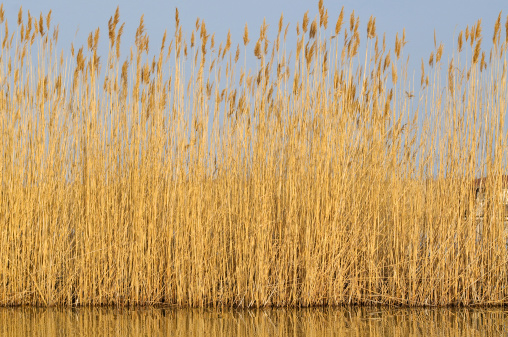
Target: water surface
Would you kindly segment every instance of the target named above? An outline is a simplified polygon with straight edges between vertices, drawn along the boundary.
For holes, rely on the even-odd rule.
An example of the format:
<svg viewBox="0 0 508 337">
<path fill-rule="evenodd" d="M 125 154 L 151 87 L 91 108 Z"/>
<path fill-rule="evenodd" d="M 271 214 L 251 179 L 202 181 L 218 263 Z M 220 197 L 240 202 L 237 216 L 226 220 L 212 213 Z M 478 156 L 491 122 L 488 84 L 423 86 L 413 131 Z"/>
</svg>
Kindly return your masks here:
<svg viewBox="0 0 508 337">
<path fill-rule="evenodd" d="M 351 336 L 493 336 L 508 335 L 508 310 L 503 308 L 409 309 L 401 309 L 366 307 L 293 309 L 225 310 L 138 308 L 133 309 L 107 308 L 0 308 L 0 336 L 177 336 Z"/>
</svg>

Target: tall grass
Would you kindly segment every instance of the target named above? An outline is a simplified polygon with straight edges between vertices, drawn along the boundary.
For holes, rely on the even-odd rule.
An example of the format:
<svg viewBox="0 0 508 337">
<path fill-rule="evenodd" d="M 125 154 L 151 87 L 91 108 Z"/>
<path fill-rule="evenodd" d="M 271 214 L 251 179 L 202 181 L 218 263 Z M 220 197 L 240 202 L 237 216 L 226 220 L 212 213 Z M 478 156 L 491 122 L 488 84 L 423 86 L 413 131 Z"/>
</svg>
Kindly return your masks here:
<svg viewBox="0 0 508 337">
<path fill-rule="evenodd" d="M 268 41 L 266 22 L 255 39 L 246 25 L 243 44 L 235 46 L 229 34 L 221 44 L 199 19 L 190 35 L 184 34 L 176 11 L 175 35 L 150 52 L 142 17 L 133 48 L 125 60 L 119 56 L 123 29 L 117 11 L 108 23 L 109 55 L 98 56 L 99 29 L 91 33 L 85 46 L 72 49 L 70 62 L 57 50 L 58 30 L 50 24 L 51 15 L 24 18 L 21 8 L 16 32 L 12 33 L 0 10 L 4 36 L 0 61 L 0 305 L 103 305 L 164 304 L 184 306 L 301 306 L 351 304 L 459 305 L 507 303 L 508 289 L 507 244 L 502 201 L 499 195 L 507 161 L 507 118 L 506 55 L 508 38 L 498 18 L 490 51 L 484 51 L 481 21 L 459 33 L 456 49 L 446 65 L 442 59 L 444 45 L 437 45 L 428 62 L 422 60 L 420 84 L 408 76 L 405 33 L 396 36 L 394 49 L 376 33 L 375 18 L 369 18 L 366 38 L 358 17 L 341 12 L 335 26 L 328 20 L 328 12 L 320 1 L 319 16 L 297 23 L 297 48 L 287 47 L 287 27 L 281 15 L 275 40 Z M 478 219 L 472 182 L 478 176 L 487 176 L 487 190 L 482 219 Z M 247 52 L 253 47 L 258 67 L 247 69 Z"/>
</svg>

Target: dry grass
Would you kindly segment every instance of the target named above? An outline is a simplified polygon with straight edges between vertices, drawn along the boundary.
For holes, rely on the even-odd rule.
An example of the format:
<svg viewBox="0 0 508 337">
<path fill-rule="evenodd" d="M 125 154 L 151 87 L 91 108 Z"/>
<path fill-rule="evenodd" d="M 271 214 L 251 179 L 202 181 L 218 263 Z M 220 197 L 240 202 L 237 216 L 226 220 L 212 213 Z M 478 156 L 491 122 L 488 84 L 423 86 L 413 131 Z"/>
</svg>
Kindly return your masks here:
<svg viewBox="0 0 508 337">
<path fill-rule="evenodd" d="M 305 14 L 294 53 L 289 56 L 282 16 L 276 40 L 269 41 L 265 22 L 254 46 L 245 27 L 244 47 L 219 43 L 199 19 L 190 39 L 182 31 L 177 12 L 175 34 L 169 43 L 165 38 L 153 59 L 148 54 L 148 39 L 141 19 L 132 53 L 124 61 L 119 54 L 123 28 L 117 12 L 110 20 L 107 34 L 91 33 L 86 47 L 72 48 L 73 59 L 67 63 L 55 47 L 59 34 L 50 24 L 50 16 L 30 17 L 25 23 L 21 12 L 17 29 L 13 34 L 4 21 L 0 68 L 0 305 L 102 305 L 163 304 L 185 306 L 300 306 L 344 304 L 461 305 L 506 303 L 508 298 L 507 251 L 503 209 L 498 192 L 507 162 L 507 119 L 506 54 L 508 37 L 501 39 L 501 24 L 497 22 L 491 51 L 484 55 L 480 22 L 459 35 L 459 46 L 447 65 L 442 63 L 443 44 L 436 45 L 429 67 L 422 61 L 421 88 L 414 88 L 403 51 L 407 37 L 396 38 L 395 53 L 376 32 L 375 19 L 368 20 L 367 40 L 353 12 L 347 25 L 341 11 L 333 37 L 327 28 L 328 12 L 320 5 L 319 23 Z M 488 176 L 484 218 L 477 220 L 472 182 L 478 176 Z M 259 68 L 252 70 L 238 64 L 240 53 L 254 48 Z M 109 56 L 100 58 L 97 51 L 99 36 L 109 36 Z M 441 69 L 448 70 L 448 80 L 441 80 Z"/>
</svg>

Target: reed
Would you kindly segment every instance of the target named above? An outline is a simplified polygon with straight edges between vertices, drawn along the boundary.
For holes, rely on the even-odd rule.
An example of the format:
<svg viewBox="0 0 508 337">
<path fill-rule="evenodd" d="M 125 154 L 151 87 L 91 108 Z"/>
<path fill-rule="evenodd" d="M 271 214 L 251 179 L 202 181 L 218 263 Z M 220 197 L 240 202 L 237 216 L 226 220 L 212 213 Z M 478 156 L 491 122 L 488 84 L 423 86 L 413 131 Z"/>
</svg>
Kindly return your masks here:
<svg viewBox="0 0 508 337">
<path fill-rule="evenodd" d="M 297 48 L 288 47 L 282 15 L 276 40 L 269 41 L 265 22 L 255 45 L 249 45 L 249 29 L 245 26 L 242 49 L 227 37 L 225 44 L 206 30 L 205 22 L 198 20 L 191 34 L 184 33 L 176 11 L 174 36 L 163 39 L 159 48 L 150 49 L 142 17 L 129 56 L 119 54 L 123 28 L 118 10 L 109 21 L 107 35 L 92 31 L 85 46 L 71 49 L 72 60 L 57 50 L 58 30 L 47 17 L 19 14 L 17 30 L 10 30 L 0 7 L 2 43 L 0 61 L 0 305 L 118 305 L 233 306 L 244 307 L 360 304 L 419 305 L 506 304 L 508 294 L 507 231 L 501 190 L 507 163 L 507 117 L 506 57 L 508 36 L 503 40 L 499 16 L 490 50 L 485 54 L 480 21 L 458 35 L 458 47 L 445 65 L 442 59 L 444 46 L 436 43 L 428 67 L 422 61 L 421 86 L 414 85 L 404 53 L 405 31 L 392 50 L 377 32 L 372 16 L 365 33 L 360 27 L 360 19 L 352 12 L 348 26 L 342 9 L 332 33 L 327 29 L 328 11 L 319 3 L 320 17 L 309 18 L 308 12 L 297 26 Z M 250 53 L 255 50 L 257 69 L 237 64 L 241 53 Z M 486 177 L 483 203 L 476 200 L 475 178 Z M 108 57 L 98 56 L 99 36 L 109 37 Z M 441 69 L 449 70 L 444 82 Z"/>
</svg>

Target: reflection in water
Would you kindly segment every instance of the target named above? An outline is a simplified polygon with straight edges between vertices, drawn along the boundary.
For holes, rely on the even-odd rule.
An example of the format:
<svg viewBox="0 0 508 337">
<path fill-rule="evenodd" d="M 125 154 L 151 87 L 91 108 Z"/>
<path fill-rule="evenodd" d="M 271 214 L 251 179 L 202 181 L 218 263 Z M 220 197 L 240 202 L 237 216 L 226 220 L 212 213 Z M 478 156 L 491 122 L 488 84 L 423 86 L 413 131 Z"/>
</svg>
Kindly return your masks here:
<svg viewBox="0 0 508 337">
<path fill-rule="evenodd" d="M 345 308 L 232 310 L 174 309 L 143 308 L 129 309 L 99 308 L 0 308 L 0 336 L 176 336 L 367 336 L 490 336 L 507 334 L 508 310 L 503 308 L 463 309 L 396 309 L 386 308 L 350 307 Z"/>
</svg>

